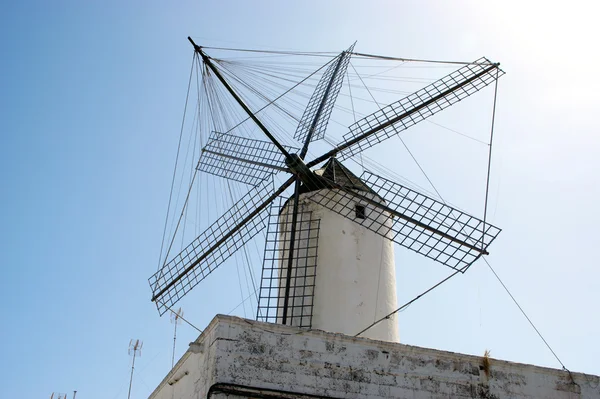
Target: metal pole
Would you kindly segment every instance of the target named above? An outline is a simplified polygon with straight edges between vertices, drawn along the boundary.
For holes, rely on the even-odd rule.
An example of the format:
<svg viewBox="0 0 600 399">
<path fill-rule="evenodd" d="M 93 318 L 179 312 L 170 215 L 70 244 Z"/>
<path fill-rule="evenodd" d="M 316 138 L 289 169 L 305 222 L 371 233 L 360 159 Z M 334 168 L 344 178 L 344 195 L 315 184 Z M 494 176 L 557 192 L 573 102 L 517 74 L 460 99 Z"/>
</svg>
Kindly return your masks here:
<svg viewBox="0 0 600 399">
<path fill-rule="evenodd" d="M 294 255 L 293 255 L 295 243 L 296 227 L 298 213 L 299 201 L 299 194 L 301 179 L 297 177 L 294 194 L 294 201 L 292 213 L 292 224 L 290 234 L 290 241 L 288 255 L 288 260 L 285 291 L 282 324 L 287 324 L 287 317 L 291 284 L 291 276 L 293 267 Z"/>
<path fill-rule="evenodd" d="M 282 153 L 287 159 L 290 159 L 290 155 L 287 151 L 276 139 L 249 108 L 233 89 L 226 81 L 210 60 L 208 56 L 203 52 L 201 46 L 196 45 L 194 41 L 189 36 L 188 39 L 194 47 L 195 52 L 199 54 L 204 62 L 213 72 L 219 80 L 236 101 L 271 141 Z"/>
<path fill-rule="evenodd" d="M 134 349 L 132 367 L 130 379 L 129 390 L 128 395 L 128 399 L 130 399 L 131 390 L 132 384 L 132 380 L 134 371 L 134 367 L 136 354 L 136 350 Z"/>
<path fill-rule="evenodd" d="M 494 134 L 495 114 L 496 110 L 496 106 L 498 82 L 498 71 L 496 71 L 496 76 L 494 96 L 492 117 L 490 139 L 488 159 L 486 186 L 484 207 L 483 228 L 481 240 L 482 242 L 482 250 L 485 245 L 485 237 L 487 216 L 489 187 L 491 167 L 492 153 L 492 147 Z"/>
<path fill-rule="evenodd" d="M 178 318 L 176 316 L 175 321 L 174 335 L 173 344 L 172 362 L 172 369 L 174 365 L 174 361 L 176 342 L 176 334 Z"/>
</svg>

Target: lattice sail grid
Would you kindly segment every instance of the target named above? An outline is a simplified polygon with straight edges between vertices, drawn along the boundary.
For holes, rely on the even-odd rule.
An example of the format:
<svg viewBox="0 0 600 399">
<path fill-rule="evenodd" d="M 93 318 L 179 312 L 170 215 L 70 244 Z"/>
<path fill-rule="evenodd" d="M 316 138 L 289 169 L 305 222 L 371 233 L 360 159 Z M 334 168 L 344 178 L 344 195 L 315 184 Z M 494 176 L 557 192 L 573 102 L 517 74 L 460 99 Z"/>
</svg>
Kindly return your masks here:
<svg viewBox="0 0 600 399">
<path fill-rule="evenodd" d="M 342 145 L 364 135 L 365 137 L 354 143 L 336 155 L 339 160 L 345 159 L 375 145 L 473 94 L 497 80 L 505 72 L 484 57 L 472 63 L 464 66 L 439 80 L 400 100 L 384 107 L 350 126 L 350 131 L 344 135 Z"/>
<path fill-rule="evenodd" d="M 296 130 L 294 138 L 304 143 L 312 127 L 313 131 L 311 142 L 319 140 L 324 137 L 328 122 L 336 100 L 341 88 L 343 81 L 351 56 L 354 44 L 348 50 L 342 53 L 334 59 L 323 74 L 312 95 Z"/>
<path fill-rule="evenodd" d="M 284 156 L 272 142 L 257 140 L 220 132 L 213 132 L 207 144 L 204 148 L 200 159 L 199 170 L 215 175 L 255 186 L 259 184 L 273 174 L 286 167 Z M 289 153 L 296 153 L 299 149 L 288 146 L 284 146 Z"/>
<path fill-rule="evenodd" d="M 360 178 L 379 195 L 363 192 L 356 192 L 346 189 L 322 190 L 311 193 L 309 199 L 341 215 L 351 219 L 372 231 L 390 239 L 398 244 L 456 270 L 464 271 L 485 252 L 488 247 L 501 230 L 492 225 L 417 192 L 366 171 Z M 361 210 L 361 218 L 357 218 L 357 205 Z"/>
<path fill-rule="evenodd" d="M 282 324 L 287 278 L 290 239 L 292 223 L 292 208 L 291 201 L 281 214 L 283 199 L 277 204 L 273 203 L 268 223 L 263 266 L 257 314 L 257 320 L 274 323 Z M 317 262 L 320 220 L 313 218 L 312 212 L 303 210 L 304 205 L 300 204 L 296 226 L 296 234 L 289 293 L 288 311 L 286 324 L 301 327 L 310 328 L 312 324 L 313 302 Z"/>
<path fill-rule="evenodd" d="M 240 223 L 251 216 L 257 209 L 274 191 L 273 182 L 270 180 L 258 186 L 253 188 L 232 207 L 194 240 L 180 253 L 163 266 L 159 271 L 148 279 L 160 314 L 162 315 L 223 262 L 232 255 L 248 241 L 265 228 L 270 208 L 264 207 L 240 227 Z M 236 232 L 230 233 L 237 228 Z"/>
</svg>

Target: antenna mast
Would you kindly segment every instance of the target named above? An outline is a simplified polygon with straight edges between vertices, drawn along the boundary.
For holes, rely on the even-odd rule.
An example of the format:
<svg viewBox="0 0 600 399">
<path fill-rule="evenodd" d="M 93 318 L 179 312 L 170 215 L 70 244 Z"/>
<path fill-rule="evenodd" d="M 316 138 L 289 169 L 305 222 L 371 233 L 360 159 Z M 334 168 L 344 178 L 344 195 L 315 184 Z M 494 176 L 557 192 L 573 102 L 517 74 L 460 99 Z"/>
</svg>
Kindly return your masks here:
<svg viewBox="0 0 600 399">
<path fill-rule="evenodd" d="M 172 362 L 172 369 L 174 365 L 175 350 L 176 346 L 176 337 L 177 325 L 181 323 L 181 319 L 183 316 L 183 312 L 181 307 L 176 311 L 178 312 L 171 311 L 171 323 L 174 324 L 174 336 L 173 341 Z"/>
<path fill-rule="evenodd" d="M 134 370 L 135 360 L 136 356 L 141 356 L 141 351 L 143 344 L 143 342 L 138 339 L 131 339 L 129 345 L 128 354 L 133 357 L 131 374 L 130 379 L 129 390 L 128 395 L 128 399 L 130 399 L 131 389 Z"/>
</svg>

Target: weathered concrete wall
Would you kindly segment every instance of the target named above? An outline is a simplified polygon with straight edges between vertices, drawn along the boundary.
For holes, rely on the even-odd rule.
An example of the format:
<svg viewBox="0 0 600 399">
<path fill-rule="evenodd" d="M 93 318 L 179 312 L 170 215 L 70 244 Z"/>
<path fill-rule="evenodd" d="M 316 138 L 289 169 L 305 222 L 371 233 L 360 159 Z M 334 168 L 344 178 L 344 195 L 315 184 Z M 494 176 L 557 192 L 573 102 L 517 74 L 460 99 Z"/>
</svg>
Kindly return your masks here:
<svg viewBox="0 0 600 399">
<path fill-rule="evenodd" d="M 218 315 L 195 342 L 150 397 L 156 399 L 224 397 L 228 395 L 256 398 L 282 397 L 381 398 L 544 398 L 552 399 L 575 398 L 600 398 L 600 381 L 599 377 L 572 373 L 572 377 L 564 371 L 492 359 L 487 371 L 482 358 L 466 355 L 317 331 L 305 331 L 293 327 L 261 323 L 243 319 Z"/>
</svg>

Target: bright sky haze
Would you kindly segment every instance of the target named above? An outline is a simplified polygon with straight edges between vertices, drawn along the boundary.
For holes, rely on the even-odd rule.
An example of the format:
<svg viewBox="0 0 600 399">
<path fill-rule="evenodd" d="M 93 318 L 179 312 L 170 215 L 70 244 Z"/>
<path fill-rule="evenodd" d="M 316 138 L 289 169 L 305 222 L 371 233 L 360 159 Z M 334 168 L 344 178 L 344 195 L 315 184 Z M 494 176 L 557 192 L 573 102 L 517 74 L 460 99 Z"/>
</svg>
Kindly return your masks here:
<svg viewBox="0 0 600 399">
<path fill-rule="evenodd" d="M 597 6 L 590 2 L 481 2 L 325 1 L 279 2 L 269 1 L 177 2 L 63 1 L 18 1 L 2 6 L 3 57 L 0 66 L 0 171 L 2 179 L 0 302 L 3 316 L 0 338 L 2 397 L 36 398 L 77 390 L 79 399 L 126 398 L 131 362 L 126 349 L 131 337 L 145 341 L 141 359 L 137 360 L 132 398 L 147 397 L 170 369 L 173 327 L 168 316 L 159 317 L 146 279 L 156 270 L 193 49 L 186 38 L 190 35 L 200 45 L 315 51 L 341 51 L 357 40 L 356 51 L 409 58 L 471 61 L 483 56 L 500 63 L 506 74 L 499 82 L 489 210 L 491 221 L 504 229 L 487 258 L 569 370 L 600 375 L 598 341 L 600 325 L 595 309 L 600 302 L 598 260 L 593 250 L 598 247 L 600 144 L 597 125 L 599 82 L 593 69 L 599 64 Z M 561 367 L 482 261 L 399 314 L 401 341 L 407 344 L 478 355 L 489 349 L 492 357 L 556 368 Z M 486 161 L 486 149 L 435 125 L 427 125 L 418 137 L 407 132 L 406 141 L 445 198 L 478 216 L 482 213 L 486 162 L 471 163 L 467 155 Z M 235 263 L 209 277 L 182 304 L 186 318 L 202 330 L 217 313 L 227 313 L 241 302 Z M 405 302 L 449 273 L 442 266 L 425 262 L 413 265 L 413 256 L 396 248 L 399 304 Z M 493 91 L 488 88 L 446 120 L 431 118 L 449 128 L 485 139 L 489 137 Z M 384 148 L 368 153 L 396 173 L 413 180 L 423 179 L 396 138 Z M 178 329 L 176 360 L 199 333 L 184 323 Z M 255 309 L 241 305 L 232 314 L 253 319 Z M 486 104 L 486 114 L 476 114 L 476 103 Z"/>
</svg>

